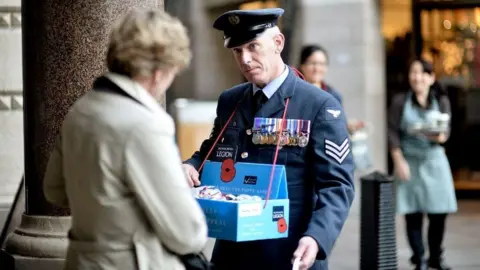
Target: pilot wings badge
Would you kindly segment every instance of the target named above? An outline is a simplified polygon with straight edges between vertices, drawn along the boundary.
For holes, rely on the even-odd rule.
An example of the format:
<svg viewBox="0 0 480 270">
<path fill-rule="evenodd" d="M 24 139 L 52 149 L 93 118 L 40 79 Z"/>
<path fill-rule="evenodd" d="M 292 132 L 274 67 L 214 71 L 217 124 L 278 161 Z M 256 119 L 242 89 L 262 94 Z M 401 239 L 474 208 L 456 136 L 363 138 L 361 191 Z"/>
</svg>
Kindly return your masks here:
<svg viewBox="0 0 480 270">
<path fill-rule="evenodd" d="M 341 111 L 340 110 L 328 109 L 326 111 L 331 114 L 334 118 L 337 118 L 341 113 Z"/>
</svg>

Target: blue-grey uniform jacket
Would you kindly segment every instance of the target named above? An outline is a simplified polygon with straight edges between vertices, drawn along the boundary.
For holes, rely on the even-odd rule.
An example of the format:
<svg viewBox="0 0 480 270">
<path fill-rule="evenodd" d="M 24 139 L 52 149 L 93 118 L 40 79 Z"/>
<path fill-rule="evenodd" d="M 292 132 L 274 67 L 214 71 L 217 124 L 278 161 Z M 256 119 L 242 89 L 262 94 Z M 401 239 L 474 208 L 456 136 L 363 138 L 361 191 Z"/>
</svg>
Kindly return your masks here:
<svg viewBox="0 0 480 270">
<path fill-rule="evenodd" d="M 327 270 L 327 259 L 348 215 L 351 204 L 354 198 L 354 185 L 353 176 L 354 168 L 346 122 L 341 104 L 330 94 L 302 80 L 291 71 L 281 86 L 256 114 L 252 109 L 252 83 L 246 83 L 236 86 L 222 93 L 218 99 L 217 113 L 211 137 L 203 142 L 200 149 L 186 162 L 191 164 L 198 169 L 217 136 L 238 104 L 238 110 L 223 135 L 223 144 L 238 146 L 236 162 L 266 163 L 271 165 L 275 151 L 275 145 L 256 145 L 252 143 L 252 134 L 246 130 L 252 129 L 255 117 L 282 118 L 286 100 L 290 99 L 286 116 L 287 119 L 311 120 L 311 132 L 307 147 L 287 146 L 280 148 L 277 163 L 286 166 L 289 199 L 290 199 L 289 238 L 281 239 L 244 242 L 216 241 L 212 259 L 219 270 L 267 270 L 292 270 L 291 258 L 301 236 L 312 236 L 318 244 L 319 250 L 316 264 L 310 269 Z M 240 154 L 247 152 L 249 156 Z"/>
</svg>

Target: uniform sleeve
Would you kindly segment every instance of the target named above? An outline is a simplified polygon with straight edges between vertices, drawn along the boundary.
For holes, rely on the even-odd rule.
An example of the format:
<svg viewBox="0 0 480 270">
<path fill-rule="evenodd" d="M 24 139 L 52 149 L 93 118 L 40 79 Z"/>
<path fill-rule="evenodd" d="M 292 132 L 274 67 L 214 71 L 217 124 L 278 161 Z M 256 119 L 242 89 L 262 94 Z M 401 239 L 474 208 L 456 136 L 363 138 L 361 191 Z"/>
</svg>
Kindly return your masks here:
<svg viewBox="0 0 480 270">
<path fill-rule="evenodd" d="M 354 181 L 353 177 L 354 167 L 352 155 L 350 152 L 350 144 L 346 121 L 342 107 L 338 101 L 334 98 L 329 98 L 321 107 L 317 114 L 315 119 L 312 124 L 310 139 L 310 145 L 313 156 L 312 160 L 314 180 L 314 207 L 311 219 L 309 223 L 308 228 L 304 235 L 309 236 L 315 239 L 319 246 L 319 252 L 316 259 L 323 260 L 329 255 L 336 240 L 340 233 L 348 215 L 354 196 Z"/>
<path fill-rule="evenodd" d="M 343 98 L 341 94 L 337 90 L 333 90 L 332 92 L 334 97 L 335 97 L 340 104 L 341 105 L 343 106 Z"/>
<path fill-rule="evenodd" d="M 396 95 L 393 99 L 388 112 L 387 137 L 389 150 L 395 149 L 400 147 L 400 127 L 403 108 L 405 101 L 405 95 Z"/>
<path fill-rule="evenodd" d="M 194 197 L 192 191 L 188 186 L 186 177 L 181 167 L 181 161 L 179 153 L 172 136 L 152 127 L 140 128 L 134 131 L 128 141 L 125 152 L 125 170 L 127 182 L 132 189 L 159 239 L 166 248 L 175 253 L 181 255 L 199 252 L 204 248 L 207 240 L 207 226 L 204 214 Z"/>
<path fill-rule="evenodd" d="M 55 205 L 62 207 L 68 207 L 68 201 L 65 188 L 65 180 L 63 174 L 63 163 L 61 143 L 61 136 L 57 137 L 53 150 L 49 158 L 45 174 L 43 181 L 43 189 L 45 197 L 49 202 Z"/>
<path fill-rule="evenodd" d="M 208 139 L 204 140 L 201 145 L 199 151 L 197 151 L 193 154 L 191 158 L 183 162 L 189 164 L 190 164 L 198 170 L 201 164 L 205 158 L 216 139 L 222 128 L 222 124 L 219 117 L 220 106 L 222 98 L 222 94 L 219 98 L 217 105 L 216 114 L 216 118 L 215 118 L 211 133 Z"/>
</svg>

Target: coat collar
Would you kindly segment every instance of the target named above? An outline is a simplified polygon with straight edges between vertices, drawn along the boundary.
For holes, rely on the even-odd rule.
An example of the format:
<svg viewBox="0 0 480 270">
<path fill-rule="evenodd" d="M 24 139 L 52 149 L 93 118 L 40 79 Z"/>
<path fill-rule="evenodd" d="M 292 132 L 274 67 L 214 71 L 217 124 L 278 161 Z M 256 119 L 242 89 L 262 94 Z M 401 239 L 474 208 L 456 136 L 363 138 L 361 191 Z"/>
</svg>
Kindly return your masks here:
<svg viewBox="0 0 480 270">
<path fill-rule="evenodd" d="M 253 84 L 248 84 L 247 89 L 245 89 L 243 98 L 240 103 L 239 110 L 242 115 L 248 126 L 252 126 L 255 117 L 260 117 L 267 118 L 275 116 L 277 113 L 285 108 L 285 103 L 286 99 L 291 97 L 294 95 L 297 81 L 299 79 L 292 69 L 289 67 L 288 75 L 277 91 L 273 95 L 262 107 L 256 114 L 252 111 L 253 93 Z"/>
<path fill-rule="evenodd" d="M 150 110 L 155 113 L 160 112 L 162 109 L 160 105 L 150 94 L 147 90 L 138 83 L 126 76 L 110 72 L 103 75 L 108 79 L 123 90 L 127 94 Z"/>
<path fill-rule="evenodd" d="M 262 89 L 257 86 L 254 84 L 252 84 L 253 90 L 253 92 L 254 96 L 257 91 L 263 91 L 264 94 L 269 100 L 284 82 L 288 75 L 290 71 L 288 67 L 285 64 L 284 69 L 284 70 L 281 75 L 276 78 L 269 83 Z"/>
</svg>

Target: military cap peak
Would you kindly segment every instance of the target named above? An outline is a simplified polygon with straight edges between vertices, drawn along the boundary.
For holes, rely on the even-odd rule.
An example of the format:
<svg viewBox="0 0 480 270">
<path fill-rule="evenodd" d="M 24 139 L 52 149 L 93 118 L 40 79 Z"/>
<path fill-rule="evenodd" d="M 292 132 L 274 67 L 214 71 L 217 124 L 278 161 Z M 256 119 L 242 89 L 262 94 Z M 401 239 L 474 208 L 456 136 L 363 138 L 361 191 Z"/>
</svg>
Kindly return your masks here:
<svg viewBox="0 0 480 270">
<path fill-rule="evenodd" d="M 229 11 L 223 14 L 216 19 L 213 26 L 216 29 L 224 32 L 225 47 L 230 48 L 242 45 L 249 42 L 257 37 L 269 28 L 276 26 L 279 18 L 284 12 L 284 10 L 280 8 L 271 8 L 267 9 L 247 10 L 235 10 Z"/>
</svg>

